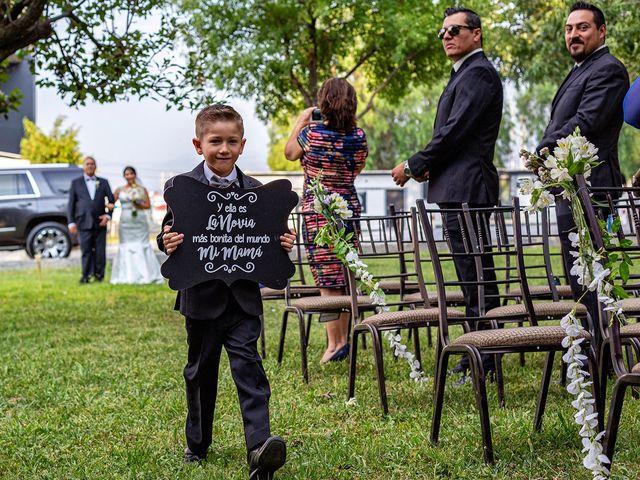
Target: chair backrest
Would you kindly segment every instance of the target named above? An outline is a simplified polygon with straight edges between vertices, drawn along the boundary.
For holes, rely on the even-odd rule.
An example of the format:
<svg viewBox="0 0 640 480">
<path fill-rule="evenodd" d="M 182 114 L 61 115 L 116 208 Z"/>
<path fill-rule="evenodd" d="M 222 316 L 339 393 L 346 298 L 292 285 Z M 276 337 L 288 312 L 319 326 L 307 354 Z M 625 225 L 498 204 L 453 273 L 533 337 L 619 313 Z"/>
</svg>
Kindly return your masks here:
<svg viewBox="0 0 640 480">
<path fill-rule="evenodd" d="M 516 197 L 513 206 L 502 206 L 487 208 L 470 208 L 463 204 L 462 209 L 450 209 L 428 210 L 421 199 L 417 203 L 420 220 L 424 227 L 436 283 L 440 313 L 440 332 L 442 345 L 449 344 L 448 329 L 450 325 L 467 323 L 471 324 L 488 320 L 484 315 L 487 310 L 501 304 L 503 300 L 514 300 L 514 295 L 510 291 L 518 287 L 527 312 L 533 311 L 522 255 L 518 255 L 522 248 L 519 202 Z M 446 291 L 461 288 L 468 300 L 473 294 L 477 296 L 478 313 L 467 308 L 464 318 L 449 318 L 447 314 Z M 434 235 L 436 228 L 433 220 L 436 215 L 440 215 L 442 227 L 445 231 L 445 237 L 451 238 L 454 224 L 460 233 L 462 249 L 445 251 L 439 248 Z M 475 271 L 475 278 L 459 279 L 455 271 L 443 269 L 444 260 L 465 259 L 471 262 Z M 535 324 L 535 318 L 528 319 Z"/>
<path fill-rule="evenodd" d="M 396 212 L 392 215 L 382 216 L 364 216 L 348 220 L 351 227 L 357 234 L 356 248 L 360 260 L 368 266 L 368 270 L 379 283 L 393 283 L 399 286 L 396 294 L 387 294 L 386 303 L 388 307 L 408 306 L 412 303 L 404 299 L 404 295 L 408 290 L 409 282 L 414 286 L 418 281 L 418 287 L 423 295 L 423 302 L 427 303 L 425 286 L 419 282 L 414 262 L 415 256 L 415 249 L 418 241 L 415 235 L 418 221 L 414 207 L 408 212 Z M 354 271 L 347 270 L 352 313 L 354 321 L 358 321 L 360 314 L 357 297 L 360 293 L 358 286 L 359 279 Z"/>
<path fill-rule="evenodd" d="M 640 188 L 634 187 L 592 187 L 588 185 L 582 175 L 577 175 L 578 192 L 583 210 L 587 218 L 590 233 L 595 249 L 602 255 L 602 262 L 606 264 L 610 255 L 616 255 L 619 259 L 623 254 L 629 257 L 633 262 L 628 281 L 624 283 L 618 272 L 614 283 L 623 287 L 630 296 L 637 297 L 640 291 Z M 612 361 L 614 369 L 619 376 L 627 372 L 624 362 L 620 337 L 620 323 L 611 321 L 610 314 L 599 305 L 599 324 L 603 337 L 610 339 Z M 620 227 L 616 233 L 617 241 L 613 244 L 604 242 L 602 230 L 607 229 L 612 232 L 614 223 L 620 222 Z M 630 241 L 628 246 L 621 245 L 622 240 Z"/>
</svg>

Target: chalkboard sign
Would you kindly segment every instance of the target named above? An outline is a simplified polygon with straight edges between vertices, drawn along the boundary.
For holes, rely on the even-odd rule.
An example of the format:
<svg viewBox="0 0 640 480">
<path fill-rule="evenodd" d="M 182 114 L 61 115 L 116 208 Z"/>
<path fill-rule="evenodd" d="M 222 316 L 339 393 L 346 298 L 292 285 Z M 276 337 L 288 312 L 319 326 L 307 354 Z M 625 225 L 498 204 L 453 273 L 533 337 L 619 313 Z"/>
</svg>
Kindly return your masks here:
<svg viewBox="0 0 640 480">
<path fill-rule="evenodd" d="M 275 289 L 285 288 L 287 281 L 296 271 L 286 251 L 282 248 L 279 237 L 290 229 L 287 225 L 288 216 L 299 201 L 288 180 L 277 180 L 253 189 L 218 188 L 209 186 L 190 177 L 181 175 L 174 178 L 172 186 L 165 191 L 164 198 L 174 217 L 172 231 L 184 234 L 184 241 L 169 257 L 162 266 L 162 275 L 169 279 L 169 287 L 175 290 L 185 289 L 209 280 L 218 279 L 230 284 L 239 279 L 248 279 Z"/>
</svg>

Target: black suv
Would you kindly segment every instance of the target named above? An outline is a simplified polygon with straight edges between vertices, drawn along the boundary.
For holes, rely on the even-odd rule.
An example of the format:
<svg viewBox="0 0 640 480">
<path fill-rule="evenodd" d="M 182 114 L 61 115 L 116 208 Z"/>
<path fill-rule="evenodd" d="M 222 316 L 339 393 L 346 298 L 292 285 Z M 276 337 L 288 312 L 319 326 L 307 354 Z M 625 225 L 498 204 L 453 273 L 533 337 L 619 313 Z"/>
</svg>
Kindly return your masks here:
<svg viewBox="0 0 640 480">
<path fill-rule="evenodd" d="M 43 258 L 60 258 L 68 256 L 75 240 L 71 238 L 67 226 L 67 208 L 69 188 L 72 180 L 82 175 L 84 170 L 75 165 L 51 164 L 49 165 L 28 165 L 24 167 L 0 168 L 0 250 L 13 250 L 24 248 L 30 257 L 40 253 Z"/>
</svg>

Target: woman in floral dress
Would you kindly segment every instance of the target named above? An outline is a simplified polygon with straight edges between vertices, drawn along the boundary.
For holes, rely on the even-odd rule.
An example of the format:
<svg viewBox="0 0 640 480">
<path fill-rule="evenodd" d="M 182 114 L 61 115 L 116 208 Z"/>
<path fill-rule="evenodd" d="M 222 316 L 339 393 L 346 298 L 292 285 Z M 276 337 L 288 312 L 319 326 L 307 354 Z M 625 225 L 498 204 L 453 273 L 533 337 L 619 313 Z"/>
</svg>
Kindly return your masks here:
<svg viewBox="0 0 640 480">
<path fill-rule="evenodd" d="M 354 184 L 355 179 L 364 166 L 368 152 L 365 132 L 356 126 L 357 97 L 354 89 L 345 79 L 332 78 L 325 81 L 318 92 L 318 107 L 310 107 L 303 111 L 296 122 L 285 148 L 285 157 L 292 161 L 300 160 L 304 173 L 304 194 L 301 211 L 305 212 L 303 234 L 314 280 L 322 295 L 344 295 L 346 282 L 341 263 L 329 249 L 315 246 L 313 241 L 318 229 L 326 223 L 324 218 L 314 213 L 312 196 L 307 185 L 321 173 L 323 183 L 329 194 L 338 192 L 346 201 L 355 218 L 360 215 L 361 207 Z M 349 314 L 343 313 L 331 317 L 321 316 L 326 326 L 328 342 L 327 349 L 321 359 L 321 363 L 347 358 L 349 352 L 348 335 Z M 318 108 L 322 119 L 312 120 L 313 113 Z"/>
</svg>

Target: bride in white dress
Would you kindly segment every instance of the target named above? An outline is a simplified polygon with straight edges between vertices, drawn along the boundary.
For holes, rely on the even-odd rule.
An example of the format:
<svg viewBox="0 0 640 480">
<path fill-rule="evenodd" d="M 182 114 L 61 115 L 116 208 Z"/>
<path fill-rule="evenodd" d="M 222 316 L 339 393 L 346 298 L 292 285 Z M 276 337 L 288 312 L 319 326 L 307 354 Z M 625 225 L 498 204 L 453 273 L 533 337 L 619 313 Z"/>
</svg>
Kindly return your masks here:
<svg viewBox="0 0 640 480">
<path fill-rule="evenodd" d="M 150 209 L 150 202 L 147 190 L 137 183 L 136 171 L 133 167 L 127 166 L 122 173 L 128 184 L 117 188 L 114 194 L 115 199 L 120 201 L 121 211 L 119 226 L 119 248 L 113 265 L 110 283 L 115 284 L 139 284 L 162 283 L 163 279 L 160 270 L 160 266 L 149 240 L 149 225 L 146 211 Z"/>
</svg>

